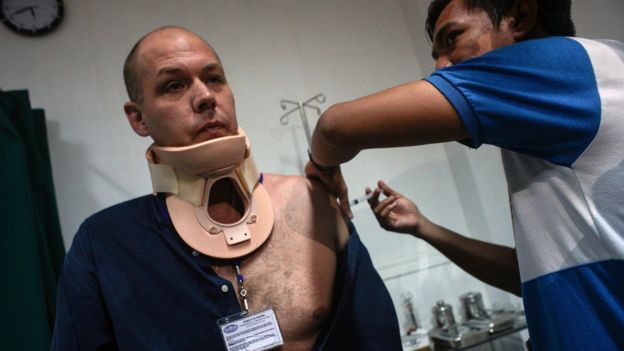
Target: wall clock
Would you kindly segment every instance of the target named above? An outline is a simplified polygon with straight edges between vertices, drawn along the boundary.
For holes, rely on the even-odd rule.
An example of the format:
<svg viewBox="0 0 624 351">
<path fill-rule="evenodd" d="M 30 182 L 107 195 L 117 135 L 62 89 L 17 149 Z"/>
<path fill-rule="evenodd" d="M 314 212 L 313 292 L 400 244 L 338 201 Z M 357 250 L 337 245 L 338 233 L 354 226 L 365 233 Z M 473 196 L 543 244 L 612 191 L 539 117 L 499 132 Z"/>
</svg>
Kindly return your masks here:
<svg viewBox="0 0 624 351">
<path fill-rule="evenodd" d="M 5 25 L 12 30 L 20 34 L 31 36 L 38 36 L 46 34 L 57 28 L 62 22 L 64 15 L 64 5 L 62 0 L 0 0 L 0 18 Z"/>
</svg>

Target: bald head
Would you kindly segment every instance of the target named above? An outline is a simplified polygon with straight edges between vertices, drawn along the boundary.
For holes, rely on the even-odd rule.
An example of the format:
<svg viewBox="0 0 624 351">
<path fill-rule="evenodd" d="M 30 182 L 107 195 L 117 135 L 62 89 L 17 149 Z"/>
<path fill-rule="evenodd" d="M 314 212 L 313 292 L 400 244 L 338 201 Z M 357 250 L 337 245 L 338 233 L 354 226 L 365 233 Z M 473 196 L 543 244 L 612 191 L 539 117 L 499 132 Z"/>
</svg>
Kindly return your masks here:
<svg viewBox="0 0 624 351">
<path fill-rule="evenodd" d="M 134 102 L 141 103 L 143 99 L 142 82 L 145 69 L 145 63 L 142 58 L 143 48 L 146 44 L 155 39 L 164 40 L 170 40 L 174 41 L 182 35 L 195 37 L 210 47 L 220 61 L 219 57 L 209 44 L 202 38 L 196 34 L 184 28 L 176 26 L 168 26 L 159 28 L 148 33 L 138 40 L 133 47 L 126 58 L 124 65 L 123 72 L 124 80 L 128 95 L 130 100 Z"/>
</svg>

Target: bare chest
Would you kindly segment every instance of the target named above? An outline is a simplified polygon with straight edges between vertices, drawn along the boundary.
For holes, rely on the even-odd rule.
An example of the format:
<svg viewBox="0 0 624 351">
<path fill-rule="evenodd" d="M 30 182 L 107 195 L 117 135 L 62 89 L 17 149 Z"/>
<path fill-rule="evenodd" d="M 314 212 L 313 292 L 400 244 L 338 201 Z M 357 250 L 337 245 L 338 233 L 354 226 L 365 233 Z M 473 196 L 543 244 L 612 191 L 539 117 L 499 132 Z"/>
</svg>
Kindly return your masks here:
<svg viewBox="0 0 624 351">
<path fill-rule="evenodd" d="M 313 239 L 311 234 L 300 232 L 310 229 L 303 225 L 297 226 L 290 220 L 277 216 L 273 231 L 267 242 L 258 250 L 242 262 L 241 269 L 247 294 L 247 302 L 252 313 L 271 307 L 275 310 L 285 342 L 312 346 L 320 329 L 332 306 L 332 296 L 336 267 L 336 256 L 333 250 Z M 231 281 L 234 286 L 238 287 L 232 267 L 213 267 L 217 274 Z"/>
</svg>

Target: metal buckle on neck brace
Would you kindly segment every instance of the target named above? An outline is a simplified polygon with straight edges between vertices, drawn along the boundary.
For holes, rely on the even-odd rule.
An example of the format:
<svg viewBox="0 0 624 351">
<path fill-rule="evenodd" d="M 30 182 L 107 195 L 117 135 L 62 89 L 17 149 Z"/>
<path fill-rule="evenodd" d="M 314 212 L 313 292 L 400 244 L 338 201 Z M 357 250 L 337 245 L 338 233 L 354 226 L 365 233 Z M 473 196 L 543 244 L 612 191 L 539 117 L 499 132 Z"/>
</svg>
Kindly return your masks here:
<svg viewBox="0 0 624 351">
<path fill-rule="evenodd" d="M 180 148 L 152 146 L 146 152 L 154 193 L 163 192 L 170 194 L 166 200 L 168 210 L 175 228 L 182 239 L 192 248 L 209 256 L 226 259 L 242 257 L 254 251 L 266 241 L 271 233 L 274 219 L 272 203 L 268 194 L 259 180 L 260 174 L 255 165 L 245 133 L 239 128 L 239 135 L 220 138 L 190 146 Z M 212 185 L 225 178 L 230 178 L 244 205 L 244 212 L 239 220 L 233 223 L 221 223 L 210 217 L 208 210 Z"/>
</svg>

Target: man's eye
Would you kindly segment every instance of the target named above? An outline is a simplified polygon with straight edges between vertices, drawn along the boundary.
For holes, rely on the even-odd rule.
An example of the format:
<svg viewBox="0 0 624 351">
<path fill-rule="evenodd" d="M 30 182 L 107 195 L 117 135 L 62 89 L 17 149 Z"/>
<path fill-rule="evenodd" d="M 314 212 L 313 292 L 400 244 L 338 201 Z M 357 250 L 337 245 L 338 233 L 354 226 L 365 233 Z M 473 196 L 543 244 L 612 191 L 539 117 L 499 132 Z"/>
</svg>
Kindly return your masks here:
<svg viewBox="0 0 624 351">
<path fill-rule="evenodd" d="M 225 82 L 225 78 L 223 76 L 219 75 L 211 75 L 206 78 L 206 82 L 210 84 L 222 84 Z"/>
<path fill-rule="evenodd" d="M 165 90 L 169 92 L 173 92 L 182 90 L 184 87 L 185 86 L 181 83 L 177 81 L 174 81 L 169 83 L 165 86 Z"/>
<path fill-rule="evenodd" d="M 461 33 L 460 31 L 451 31 L 447 36 L 445 41 L 445 45 L 448 47 L 453 47 L 457 39 Z"/>
</svg>

